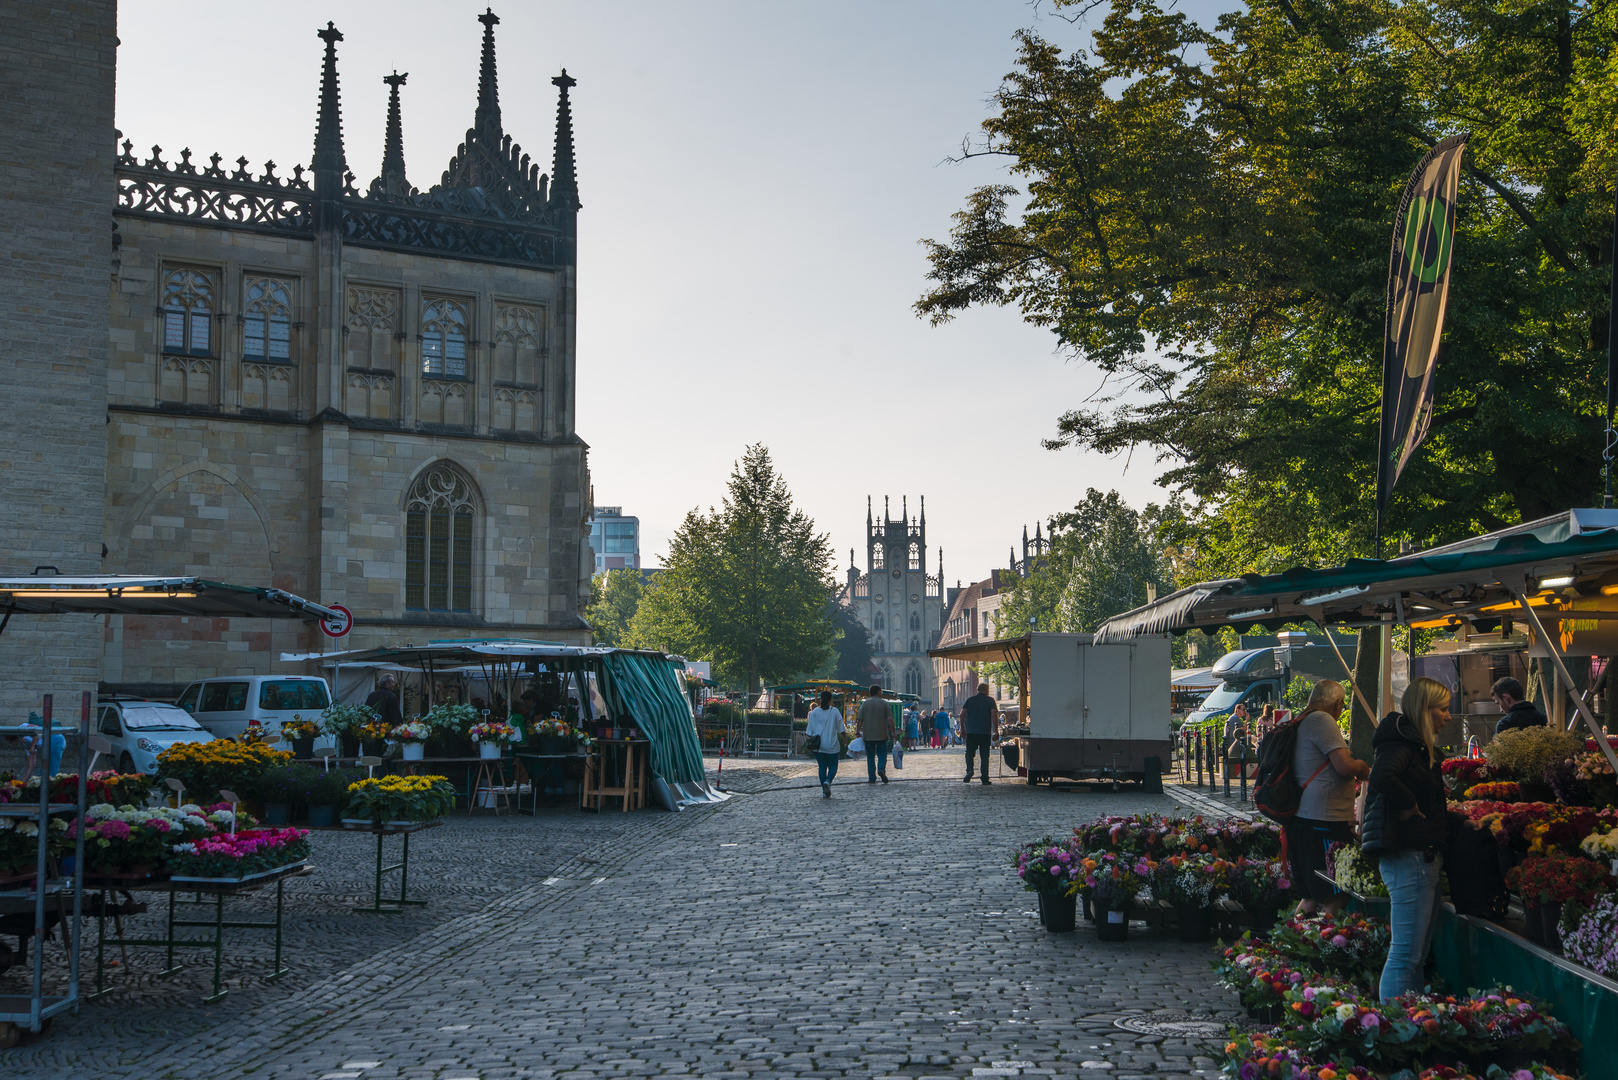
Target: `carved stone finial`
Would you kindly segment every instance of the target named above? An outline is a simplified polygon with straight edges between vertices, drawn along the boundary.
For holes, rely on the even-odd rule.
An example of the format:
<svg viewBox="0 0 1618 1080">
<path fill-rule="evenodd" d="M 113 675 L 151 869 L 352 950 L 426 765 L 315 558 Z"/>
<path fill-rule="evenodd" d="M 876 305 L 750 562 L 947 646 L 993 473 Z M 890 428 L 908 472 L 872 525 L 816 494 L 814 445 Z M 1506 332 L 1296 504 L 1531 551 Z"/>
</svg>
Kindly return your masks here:
<svg viewBox="0 0 1618 1080">
<path fill-rule="evenodd" d="M 384 156 L 379 177 L 373 188 L 373 192 L 389 196 L 403 196 L 409 192 L 410 186 L 406 178 L 405 163 L 402 146 L 402 129 L 400 88 L 406 83 L 409 73 L 399 73 L 395 70 L 393 74 L 383 77 L 383 82 L 390 88 L 384 145 Z"/>
<path fill-rule="evenodd" d="M 491 143 L 498 143 L 501 127 L 501 117 L 498 99 L 494 28 L 501 20 L 489 9 L 477 19 L 484 27 L 478 96 L 474 125 L 477 132 Z"/>
<path fill-rule="evenodd" d="M 316 195 L 323 199 L 336 198 L 341 192 L 341 177 L 347 168 L 342 136 L 339 87 L 336 63 L 335 44 L 344 37 L 329 21 L 327 28 L 316 33 L 325 43 L 317 127 L 311 167 L 315 174 Z"/>
<path fill-rule="evenodd" d="M 577 81 L 568 76 L 564 67 L 561 75 L 551 80 L 559 89 L 555 142 L 549 199 L 550 205 L 575 212 L 581 208 L 578 189 L 569 96 L 569 90 Z"/>
</svg>

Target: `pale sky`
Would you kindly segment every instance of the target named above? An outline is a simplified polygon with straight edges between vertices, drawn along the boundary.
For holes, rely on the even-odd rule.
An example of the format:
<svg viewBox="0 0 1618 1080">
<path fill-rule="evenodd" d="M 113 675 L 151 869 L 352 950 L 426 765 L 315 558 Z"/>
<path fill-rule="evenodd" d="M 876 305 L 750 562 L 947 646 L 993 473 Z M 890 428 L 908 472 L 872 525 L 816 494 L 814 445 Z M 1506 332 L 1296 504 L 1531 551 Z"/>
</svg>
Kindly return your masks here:
<svg viewBox="0 0 1618 1080">
<path fill-rule="evenodd" d="M 941 545 L 948 582 L 977 580 L 1004 563 L 1022 528 L 1076 503 L 1088 487 L 1118 488 L 1134 506 L 1164 498 L 1150 451 L 1119 459 L 1041 449 L 1058 416 L 1097 388 L 1100 376 L 1057 355 L 1050 333 L 1024 325 L 1015 311 L 985 309 L 933 329 L 910 310 L 927 283 L 921 237 L 943 239 L 972 187 L 1005 179 L 997 161 L 943 164 L 989 113 L 988 97 L 1014 64 L 1014 32 L 1027 26 L 1068 47 L 1088 34 L 1024 0 L 758 2 L 504 3 L 496 5 L 500 100 L 505 130 L 549 172 L 558 69 L 572 74 L 579 185 L 578 432 L 589 444 L 596 500 L 641 518 L 643 561 L 658 566 L 685 512 L 719 502 L 729 470 L 747 443 L 767 443 L 800 504 L 832 538 L 841 570 L 853 545 L 863 566 L 865 500 L 927 496 L 929 567 Z M 435 184 L 474 116 L 483 3 L 334 0 L 257 5 L 123 0 L 119 19 L 118 125 L 144 156 L 155 142 L 172 161 L 181 149 L 274 162 L 283 177 L 311 157 L 324 22 L 337 23 L 346 154 L 362 188 L 379 172 L 389 71 L 409 72 L 403 95 L 404 152 L 413 184 Z"/>
</svg>

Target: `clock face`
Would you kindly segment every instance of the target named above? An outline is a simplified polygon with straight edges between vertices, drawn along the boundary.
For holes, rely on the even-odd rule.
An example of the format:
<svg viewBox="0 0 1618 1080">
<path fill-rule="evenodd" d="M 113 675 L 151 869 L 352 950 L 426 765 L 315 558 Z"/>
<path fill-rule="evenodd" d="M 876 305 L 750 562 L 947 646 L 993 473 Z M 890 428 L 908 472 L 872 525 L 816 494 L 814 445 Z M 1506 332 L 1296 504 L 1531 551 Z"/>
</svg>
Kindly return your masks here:
<svg viewBox="0 0 1618 1080">
<path fill-rule="evenodd" d="M 911 604 L 915 604 L 919 602 L 919 598 L 918 594 L 911 594 L 910 599 Z"/>
<path fill-rule="evenodd" d="M 873 598 L 875 602 L 880 604 L 884 602 L 884 597 L 882 594 L 878 594 Z"/>
<path fill-rule="evenodd" d="M 895 578 L 901 577 L 901 570 L 896 567 L 892 572 L 892 576 Z"/>
</svg>

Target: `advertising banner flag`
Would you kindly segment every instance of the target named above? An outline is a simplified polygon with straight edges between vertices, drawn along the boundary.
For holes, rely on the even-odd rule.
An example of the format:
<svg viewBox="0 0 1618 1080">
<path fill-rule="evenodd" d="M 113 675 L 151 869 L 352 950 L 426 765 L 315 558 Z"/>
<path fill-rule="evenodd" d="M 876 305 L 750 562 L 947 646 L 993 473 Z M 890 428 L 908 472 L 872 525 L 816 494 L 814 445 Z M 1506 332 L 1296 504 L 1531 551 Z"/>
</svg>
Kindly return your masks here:
<svg viewBox="0 0 1618 1080">
<path fill-rule="evenodd" d="M 1428 430 L 1433 408 L 1435 371 L 1446 310 L 1455 222 L 1455 203 L 1462 157 L 1468 136 L 1460 134 L 1441 141 L 1418 163 L 1405 189 L 1395 221 L 1387 296 L 1377 488 L 1378 537 L 1387 499 Z"/>
</svg>

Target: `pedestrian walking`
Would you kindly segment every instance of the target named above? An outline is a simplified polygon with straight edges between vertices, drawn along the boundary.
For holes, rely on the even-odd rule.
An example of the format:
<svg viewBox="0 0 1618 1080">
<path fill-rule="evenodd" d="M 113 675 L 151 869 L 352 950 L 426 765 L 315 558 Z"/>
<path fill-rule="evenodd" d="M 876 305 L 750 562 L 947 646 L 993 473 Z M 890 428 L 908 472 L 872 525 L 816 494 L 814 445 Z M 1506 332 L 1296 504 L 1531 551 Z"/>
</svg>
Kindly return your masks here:
<svg viewBox="0 0 1618 1080">
<path fill-rule="evenodd" d="M 911 706 L 906 712 L 905 721 L 905 737 L 903 745 L 906 750 L 915 749 L 920 735 L 920 712 L 915 706 Z"/>
<path fill-rule="evenodd" d="M 820 784 L 825 798 L 831 798 L 831 785 L 835 777 L 842 752 L 842 737 L 846 731 L 846 725 L 840 710 L 832 706 L 833 694 L 829 691 L 822 691 L 819 697 L 819 706 L 808 713 L 806 736 L 818 762 Z"/>
<path fill-rule="evenodd" d="M 1422 677 L 1412 681 L 1401 699 L 1401 710 L 1382 719 L 1373 738 L 1374 758 L 1368 779 L 1368 798 L 1361 833 L 1362 853 L 1379 859 L 1380 873 L 1391 898 L 1391 944 L 1378 986 L 1383 1002 L 1423 987 L 1423 972 L 1438 915 L 1443 856 L 1448 837 L 1445 789 L 1440 771 L 1436 735 L 1450 721 L 1451 690 L 1433 679 Z"/>
<path fill-rule="evenodd" d="M 1531 701 L 1525 700 L 1526 695 L 1521 683 L 1517 679 L 1508 676 L 1499 679 L 1493 684 L 1491 692 L 1494 699 L 1501 708 L 1503 716 L 1496 724 L 1495 735 L 1511 730 L 1548 726 L 1547 717 Z"/>
<path fill-rule="evenodd" d="M 932 746 L 936 749 L 942 748 L 946 745 L 950 723 L 948 712 L 941 706 L 933 716 Z"/>
<path fill-rule="evenodd" d="M 970 783 L 973 779 L 974 753 L 978 754 L 981 764 L 981 783 L 986 786 L 991 783 L 988 770 L 990 743 L 998 713 L 996 703 L 990 695 L 989 683 L 979 683 L 976 694 L 968 700 L 962 708 L 962 730 L 964 735 L 966 772 L 963 782 Z"/>
<path fill-rule="evenodd" d="M 390 731 L 404 722 L 397 692 L 397 679 L 393 673 L 385 671 L 379 679 L 376 687 L 365 700 L 365 705 L 375 710 L 380 721 L 387 725 Z"/>
<path fill-rule="evenodd" d="M 869 695 L 860 707 L 857 716 L 858 735 L 863 739 L 868 770 L 868 783 L 875 784 L 879 777 L 884 784 L 889 782 L 886 769 L 889 744 L 895 733 L 891 706 L 883 699 L 881 687 L 873 684 L 869 689 Z"/>
<path fill-rule="evenodd" d="M 1297 912 L 1307 915 L 1324 910 L 1336 917 L 1346 905 L 1347 896 L 1316 873 L 1332 873 L 1325 854 L 1333 843 L 1353 841 L 1357 782 L 1368 778 L 1371 767 L 1351 754 L 1337 722 L 1346 701 L 1346 690 L 1340 682 L 1326 679 L 1315 684 L 1298 724 L 1291 767 L 1301 790 L 1296 816 L 1285 824 L 1291 879 L 1302 897 Z"/>
</svg>

